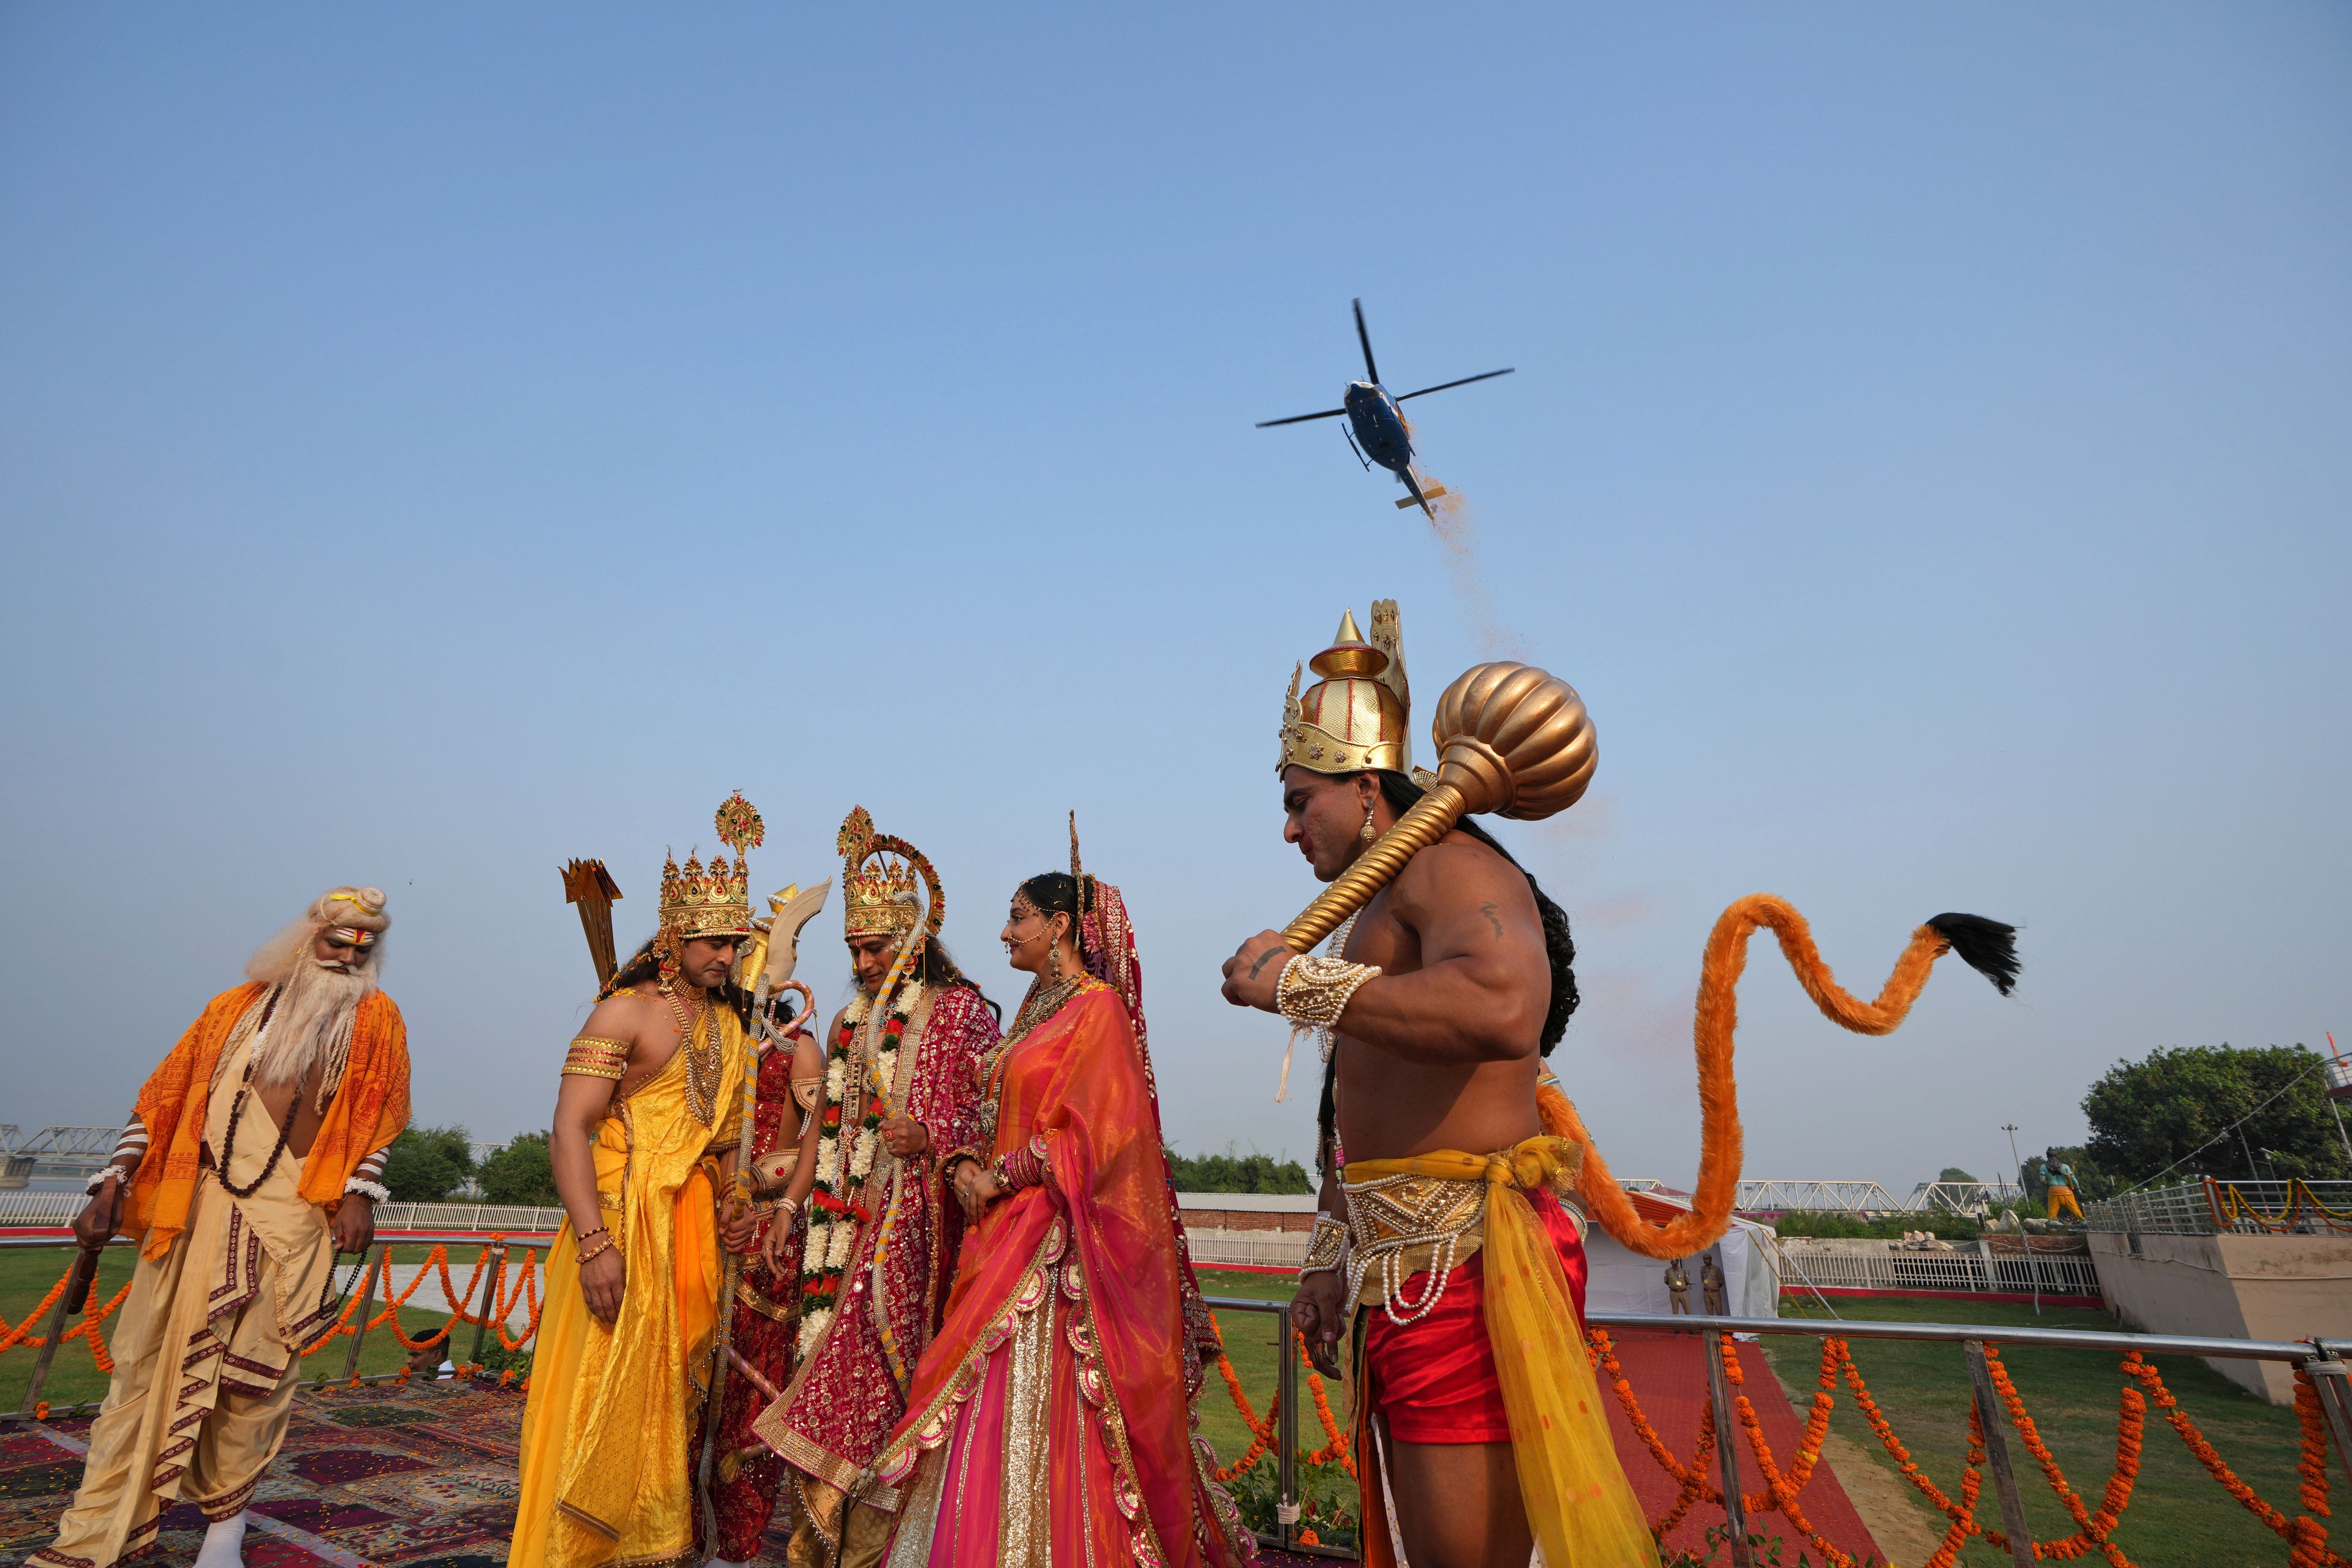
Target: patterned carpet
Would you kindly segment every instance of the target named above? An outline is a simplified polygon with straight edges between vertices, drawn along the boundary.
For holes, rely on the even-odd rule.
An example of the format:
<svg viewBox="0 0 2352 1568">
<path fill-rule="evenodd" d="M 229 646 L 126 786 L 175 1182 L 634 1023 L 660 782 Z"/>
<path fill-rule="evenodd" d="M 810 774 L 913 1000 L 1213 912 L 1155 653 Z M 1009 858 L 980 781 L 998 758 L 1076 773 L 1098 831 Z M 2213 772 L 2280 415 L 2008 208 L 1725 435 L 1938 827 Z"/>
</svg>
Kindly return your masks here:
<svg viewBox="0 0 2352 1568">
<path fill-rule="evenodd" d="M 247 1568 L 503 1568 L 517 1493 L 516 1467 L 523 1396 L 488 1384 L 421 1384 L 304 1393 L 298 1400 L 285 1447 L 257 1495 L 244 1551 Z M 86 1419 L 0 1426 L 0 1568 L 13 1568 L 47 1542 L 79 1478 Z M 190 1564 L 202 1540 L 205 1521 L 191 1504 L 166 1512 L 156 1550 L 139 1559 L 142 1564 Z M 782 1563 L 783 1531 L 772 1528 L 760 1563 Z M 1327 1561 L 1269 1552 L 1268 1568 L 1304 1567 Z"/>
<path fill-rule="evenodd" d="M 419 1384 L 304 1394 L 299 1398 L 285 1448 L 257 1493 L 244 1551 L 248 1568 L 359 1568 L 365 1563 L 404 1568 L 502 1568 L 515 1504 L 517 1442 L 523 1398 L 491 1386 Z M 77 1481 L 87 1419 L 0 1427 L 0 1563 L 16 1564 L 46 1542 Z M 163 1563 L 192 1563 L 205 1525 L 194 1507 L 182 1503 L 165 1514 L 158 1551 L 142 1561 Z"/>
</svg>

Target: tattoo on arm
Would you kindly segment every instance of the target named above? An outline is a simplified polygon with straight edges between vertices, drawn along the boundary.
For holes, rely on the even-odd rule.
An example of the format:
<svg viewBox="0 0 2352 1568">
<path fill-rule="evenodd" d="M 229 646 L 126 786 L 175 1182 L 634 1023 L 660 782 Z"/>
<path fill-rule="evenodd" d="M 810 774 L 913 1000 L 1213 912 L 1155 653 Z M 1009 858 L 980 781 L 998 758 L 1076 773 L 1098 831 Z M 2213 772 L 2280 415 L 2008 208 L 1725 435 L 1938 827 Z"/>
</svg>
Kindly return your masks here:
<svg viewBox="0 0 2352 1568">
<path fill-rule="evenodd" d="M 1255 980 L 1262 970 L 1273 957 L 1285 951 L 1280 947 L 1267 949 L 1251 966 L 1248 976 L 1251 980 Z"/>
<path fill-rule="evenodd" d="M 1490 901 L 1480 905 L 1480 912 L 1485 915 L 1497 940 L 1502 939 L 1505 931 L 1497 914 L 1498 906 L 1496 902 Z"/>
</svg>

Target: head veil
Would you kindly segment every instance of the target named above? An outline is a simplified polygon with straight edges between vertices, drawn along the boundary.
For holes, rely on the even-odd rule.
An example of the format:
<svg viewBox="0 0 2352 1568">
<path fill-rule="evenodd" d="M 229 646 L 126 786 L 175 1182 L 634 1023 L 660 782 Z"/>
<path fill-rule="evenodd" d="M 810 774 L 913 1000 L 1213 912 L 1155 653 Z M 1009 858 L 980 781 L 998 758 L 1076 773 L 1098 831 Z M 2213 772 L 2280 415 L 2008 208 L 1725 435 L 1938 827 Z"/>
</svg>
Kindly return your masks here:
<svg viewBox="0 0 2352 1568">
<path fill-rule="evenodd" d="M 1160 1144 L 1170 1218 L 1178 1247 L 1180 1291 L 1187 1333 L 1186 1387 L 1188 1398 L 1197 1395 L 1204 1377 L 1205 1360 L 1218 1353 L 1218 1340 L 1184 1240 L 1184 1228 L 1165 1142 L 1141 997 L 1140 963 L 1131 921 L 1119 889 L 1083 872 L 1074 812 L 1070 816 L 1070 871 L 1080 912 L 1077 924 L 1081 955 L 1088 973 L 1117 993 L 1129 1016 L 1151 1112 L 1153 1135 Z"/>
</svg>

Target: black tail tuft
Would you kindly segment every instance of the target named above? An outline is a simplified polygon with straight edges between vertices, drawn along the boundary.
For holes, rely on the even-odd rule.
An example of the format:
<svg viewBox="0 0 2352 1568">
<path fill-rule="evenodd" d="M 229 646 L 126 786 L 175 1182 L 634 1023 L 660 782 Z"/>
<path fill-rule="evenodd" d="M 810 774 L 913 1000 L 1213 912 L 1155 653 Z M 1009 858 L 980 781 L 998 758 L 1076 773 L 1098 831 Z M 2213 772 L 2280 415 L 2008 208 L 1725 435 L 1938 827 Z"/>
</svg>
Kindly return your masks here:
<svg viewBox="0 0 2352 1568">
<path fill-rule="evenodd" d="M 2015 948 L 2015 927 L 1973 914 L 1944 913 L 1928 920 L 1926 924 L 1948 941 L 1952 951 L 1971 968 L 1987 976 L 2003 996 L 2012 994 L 2021 965 Z"/>
</svg>

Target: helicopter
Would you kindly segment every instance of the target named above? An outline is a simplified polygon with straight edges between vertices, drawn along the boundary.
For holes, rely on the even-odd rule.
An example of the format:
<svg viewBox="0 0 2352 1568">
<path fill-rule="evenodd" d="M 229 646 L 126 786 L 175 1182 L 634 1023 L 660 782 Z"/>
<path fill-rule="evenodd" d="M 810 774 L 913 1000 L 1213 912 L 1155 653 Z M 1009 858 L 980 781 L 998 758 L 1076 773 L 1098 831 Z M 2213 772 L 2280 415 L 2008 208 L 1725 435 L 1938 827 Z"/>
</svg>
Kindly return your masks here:
<svg viewBox="0 0 2352 1568">
<path fill-rule="evenodd" d="M 1413 470 L 1414 453 L 1409 429 L 1397 405 L 1412 398 L 1514 373 L 1510 367 L 1445 383 L 1394 396 L 1381 384 L 1360 300 L 1352 300 L 1356 329 L 1365 359 L 1367 378 L 1348 384 L 1340 408 L 1257 423 L 1262 428 L 1346 416 L 1352 429 L 1349 442 L 1367 471 L 1375 463 L 1397 476 L 1411 494 L 1394 504 L 1401 510 L 1418 504 L 1433 522 L 1437 521 L 1431 501 L 1448 493 L 1443 486 L 1432 484 L 1425 492 Z"/>
</svg>

